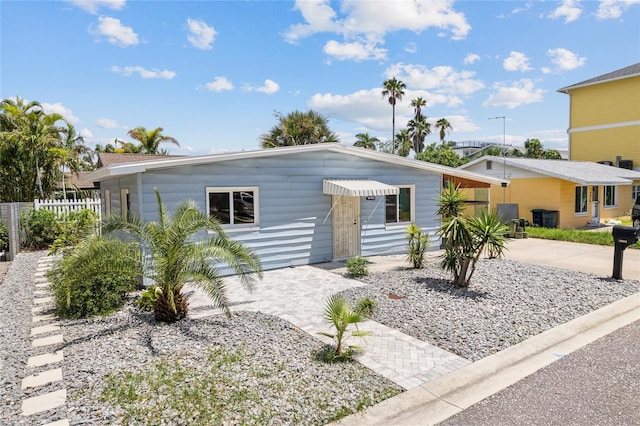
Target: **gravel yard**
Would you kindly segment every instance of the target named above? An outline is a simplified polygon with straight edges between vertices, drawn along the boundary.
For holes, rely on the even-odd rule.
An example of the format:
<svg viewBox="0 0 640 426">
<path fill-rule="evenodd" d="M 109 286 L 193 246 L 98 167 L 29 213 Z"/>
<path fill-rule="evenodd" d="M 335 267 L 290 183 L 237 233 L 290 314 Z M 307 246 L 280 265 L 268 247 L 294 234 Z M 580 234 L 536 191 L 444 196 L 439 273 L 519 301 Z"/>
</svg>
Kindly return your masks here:
<svg viewBox="0 0 640 426">
<path fill-rule="evenodd" d="M 323 364 L 313 357 L 324 345 L 280 318 L 260 313 L 238 312 L 231 319 L 221 316 L 182 321 L 169 325 L 155 323 L 151 314 L 141 313 L 131 305 L 107 318 L 61 322 L 64 335 L 64 379 L 68 394 L 66 414 L 72 424 L 202 424 L 201 416 L 205 414 L 223 424 L 322 424 L 402 392 L 397 386 L 357 363 Z M 470 289 L 456 289 L 449 284 L 449 276 L 432 263 L 422 270 L 408 270 L 374 274 L 364 279 L 367 285 L 342 292 L 353 302 L 368 296 L 379 303 L 371 318 L 471 360 L 477 360 L 548 329 L 639 291 L 640 281 L 603 279 L 592 275 L 502 260 L 483 260 L 479 264 Z M 0 302 L 4 308 L 0 321 L 0 369 L 2 376 L 0 418 L 10 420 L 12 424 L 32 424 L 20 417 L 20 400 L 25 396 L 20 387 L 28 356 L 36 354 L 27 346 L 35 265 L 41 253 L 19 254 L 0 287 Z M 191 397 L 187 406 L 172 402 L 178 392 L 188 392 L 197 388 L 205 393 L 203 402 Z M 58 412 L 29 418 L 37 425 L 58 418 Z M 188 386 L 176 390 L 161 386 L 166 377 Z M 224 402 L 221 417 L 210 407 L 220 400 Z M 120 386 L 128 381 L 137 385 L 129 388 Z"/>
</svg>

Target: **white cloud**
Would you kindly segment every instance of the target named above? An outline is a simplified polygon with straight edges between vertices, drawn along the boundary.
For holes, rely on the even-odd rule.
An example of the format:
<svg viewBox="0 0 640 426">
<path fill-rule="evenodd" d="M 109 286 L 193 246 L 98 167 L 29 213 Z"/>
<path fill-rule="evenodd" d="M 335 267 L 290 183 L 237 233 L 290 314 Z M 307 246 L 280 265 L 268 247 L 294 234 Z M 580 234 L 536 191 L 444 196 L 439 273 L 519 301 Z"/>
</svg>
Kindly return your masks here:
<svg viewBox="0 0 640 426">
<path fill-rule="evenodd" d="M 264 81 L 264 85 L 260 87 L 256 87 L 249 85 L 245 85 L 242 90 L 248 91 L 252 91 L 259 92 L 267 94 L 273 94 L 280 90 L 280 86 L 272 80 L 268 79 Z"/>
<path fill-rule="evenodd" d="M 73 124 L 76 124 L 80 122 L 80 119 L 74 115 L 71 109 L 58 102 L 59 103 L 41 103 L 43 111 L 47 114 L 55 114 L 53 113 L 59 114 L 67 121 Z"/>
<path fill-rule="evenodd" d="M 518 7 L 512 10 L 511 14 L 517 14 L 530 10 L 533 5 L 533 3 L 529 1 L 527 2 L 526 2 L 524 6 Z"/>
<path fill-rule="evenodd" d="M 564 18 L 564 22 L 567 23 L 572 22 L 578 19 L 582 13 L 582 9 L 578 0 L 564 0 L 561 5 L 552 12 L 552 13 L 547 16 L 552 19 Z"/>
<path fill-rule="evenodd" d="M 205 83 L 205 89 L 212 91 L 219 92 L 231 90 L 235 87 L 233 85 L 227 78 L 220 76 L 214 77 L 214 81 Z"/>
<path fill-rule="evenodd" d="M 119 10 L 123 9 L 126 3 L 126 0 L 65 0 L 68 2 L 92 14 L 97 14 L 99 10 L 104 7 L 113 10 Z"/>
<path fill-rule="evenodd" d="M 504 107 L 511 109 L 523 105 L 542 101 L 544 90 L 535 87 L 533 81 L 529 79 L 522 79 L 510 85 L 503 83 L 496 83 L 493 87 L 495 90 L 482 105 L 484 107 Z"/>
<path fill-rule="evenodd" d="M 148 70 L 140 66 L 127 66 L 123 68 L 116 66 L 112 66 L 111 69 L 112 72 L 121 74 L 128 77 L 136 73 L 143 79 L 164 79 L 169 80 L 174 78 L 176 74 L 175 72 L 167 70 L 156 70 L 158 69 Z"/>
<path fill-rule="evenodd" d="M 404 50 L 409 53 L 416 53 L 418 49 L 417 48 L 417 44 L 413 42 L 409 42 L 405 47 Z"/>
<path fill-rule="evenodd" d="M 435 92 L 450 95 L 467 95 L 475 92 L 485 87 L 483 82 L 474 78 L 476 73 L 472 71 L 457 71 L 449 66 L 437 66 L 430 69 L 422 65 L 416 65 L 399 63 L 389 67 L 385 72 L 387 78 L 395 77 L 401 80 L 409 87 L 416 89 L 432 90 Z"/>
<path fill-rule="evenodd" d="M 471 118 L 465 115 L 449 115 L 444 117 L 433 117 L 432 121 L 434 123 L 441 118 L 445 118 L 451 124 L 452 128 L 451 133 L 455 132 L 458 133 L 473 132 L 481 129 Z M 439 130 L 432 126 L 432 132 L 438 136 Z"/>
<path fill-rule="evenodd" d="M 339 59 L 379 59 L 384 50 L 376 46 L 384 42 L 385 35 L 391 32 L 408 30 L 418 33 L 430 28 L 447 31 L 453 40 L 465 39 L 471 28 L 464 14 L 455 10 L 451 0 L 414 0 L 376 1 L 344 0 L 341 4 L 340 15 L 332 8 L 330 0 L 297 0 L 295 7 L 302 15 L 304 22 L 290 26 L 284 36 L 286 41 L 293 43 L 317 33 L 332 33 L 340 35 L 345 39 L 341 42 L 334 41 L 325 45 L 325 53 L 338 55 Z M 370 52 L 366 56 L 363 52 Z"/>
<path fill-rule="evenodd" d="M 640 4 L 640 0 L 601 0 L 596 14 L 597 19 L 613 19 L 620 18 L 624 12 L 625 12 L 633 5 Z"/>
<path fill-rule="evenodd" d="M 111 119 L 105 118 L 98 118 L 96 121 L 96 125 L 97 125 L 102 128 L 107 129 L 113 129 L 123 127 L 116 121 Z"/>
<path fill-rule="evenodd" d="M 464 60 L 464 64 L 472 64 L 481 59 L 479 55 L 473 53 L 469 53 L 465 56 Z"/>
<path fill-rule="evenodd" d="M 106 37 L 109 43 L 122 47 L 126 47 L 136 45 L 139 43 L 138 36 L 131 27 L 129 27 L 122 25 L 119 19 L 108 17 L 98 17 L 98 24 L 97 28 L 92 28 L 91 31 L 92 34 Z"/>
<path fill-rule="evenodd" d="M 188 18 L 187 21 L 187 25 L 191 34 L 187 37 L 189 42 L 198 49 L 207 50 L 211 49 L 217 33 L 213 27 L 208 25 L 203 21 Z"/>
<path fill-rule="evenodd" d="M 548 56 L 550 56 L 552 62 L 558 69 L 562 71 L 566 71 L 574 69 L 582 66 L 586 61 L 586 57 L 581 57 L 574 53 L 566 49 L 562 48 L 557 48 L 555 49 L 549 49 L 547 52 Z"/>
<path fill-rule="evenodd" d="M 86 139 L 90 139 L 94 136 L 92 132 L 88 129 L 86 128 L 80 129 L 79 136 Z"/>
<path fill-rule="evenodd" d="M 325 45 L 323 49 L 324 53 L 339 60 L 353 60 L 358 62 L 364 60 L 378 60 L 385 59 L 387 50 L 385 49 L 376 48 L 374 43 L 370 43 L 364 44 L 359 42 L 347 43 L 340 43 L 331 39 Z"/>
<path fill-rule="evenodd" d="M 510 51 L 510 56 L 503 61 L 503 68 L 507 71 L 528 71 L 532 69 L 529 65 L 529 60 L 526 55 L 520 52 Z"/>
</svg>

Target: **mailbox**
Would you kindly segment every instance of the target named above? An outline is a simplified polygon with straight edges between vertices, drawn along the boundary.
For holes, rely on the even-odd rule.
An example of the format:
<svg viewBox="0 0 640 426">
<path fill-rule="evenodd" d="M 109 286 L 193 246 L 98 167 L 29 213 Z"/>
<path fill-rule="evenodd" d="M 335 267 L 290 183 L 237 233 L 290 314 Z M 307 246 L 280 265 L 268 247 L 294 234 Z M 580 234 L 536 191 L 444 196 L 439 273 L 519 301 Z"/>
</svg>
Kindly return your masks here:
<svg viewBox="0 0 640 426">
<path fill-rule="evenodd" d="M 612 233 L 614 242 L 614 253 L 613 276 L 614 279 L 622 279 L 622 274 L 623 252 L 625 248 L 637 242 L 640 237 L 640 228 L 621 226 L 617 225 L 613 227 Z"/>
</svg>

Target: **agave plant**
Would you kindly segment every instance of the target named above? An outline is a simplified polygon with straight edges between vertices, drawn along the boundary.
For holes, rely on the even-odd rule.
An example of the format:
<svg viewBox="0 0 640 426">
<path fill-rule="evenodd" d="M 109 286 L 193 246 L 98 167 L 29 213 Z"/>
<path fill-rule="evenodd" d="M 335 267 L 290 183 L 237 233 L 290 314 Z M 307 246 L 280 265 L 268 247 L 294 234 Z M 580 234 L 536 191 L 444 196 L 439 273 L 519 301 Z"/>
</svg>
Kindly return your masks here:
<svg viewBox="0 0 640 426">
<path fill-rule="evenodd" d="M 345 342 L 348 337 L 359 337 L 363 338 L 372 333 L 359 330 L 357 324 L 366 321 L 365 316 L 358 310 L 353 308 L 344 297 L 334 294 L 327 301 L 325 308 L 325 320 L 330 323 L 335 330 L 335 333 L 321 332 L 318 333 L 334 340 L 335 344 L 335 358 L 340 359 L 348 359 L 354 351 L 359 351 L 363 349 L 359 346 L 353 345 L 347 345 Z M 355 326 L 356 330 L 351 331 L 350 335 L 347 334 L 348 330 L 351 325 Z"/>
<path fill-rule="evenodd" d="M 225 263 L 239 276 L 242 284 L 249 290 L 253 290 L 255 284 L 253 279 L 255 275 L 261 277 L 261 264 L 254 252 L 242 244 L 229 239 L 217 221 L 199 210 L 195 201 L 189 200 L 181 202 L 171 216 L 163 203 L 158 189 L 155 190 L 158 206 L 158 221 L 143 221 L 133 214 L 126 218 L 111 216 L 106 219 L 103 225 L 104 232 L 124 232 L 136 239 L 147 253 L 143 274 L 157 285 L 158 298 L 154 306 L 154 316 L 158 321 L 172 322 L 185 318 L 188 311 L 187 299 L 182 290 L 184 285 L 188 283 L 201 289 L 210 296 L 214 304 L 230 316 L 224 281 L 213 263 Z M 195 237 L 201 230 L 214 234 L 209 238 Z"/>
<path fill-rule="evenodd" d="M 424 259 L 429 246 L 429 234 L 423 232 L 421 227 L 413 223 L 407 227 L 406 232 L 407 232 L 408 248 L 407 260 L 412 264 L 415 269 L 421 269 L 424 263 Z"/>
</svg>

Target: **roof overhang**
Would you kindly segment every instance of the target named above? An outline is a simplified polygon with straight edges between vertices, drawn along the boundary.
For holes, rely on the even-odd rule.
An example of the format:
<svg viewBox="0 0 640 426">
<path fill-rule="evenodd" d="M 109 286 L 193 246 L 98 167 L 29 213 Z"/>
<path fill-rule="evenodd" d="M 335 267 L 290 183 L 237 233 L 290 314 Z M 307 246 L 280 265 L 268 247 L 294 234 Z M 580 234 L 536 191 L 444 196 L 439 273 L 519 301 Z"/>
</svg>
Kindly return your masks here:
<svg viewBox="0 0 640 426">
<path fill-rule="evenodd" d="M 399 193 L 399 188 L 378 181 L 366 179 L 323 179 L 323 193 L 329 195 L 336 195 L 357 197 L 368 196 L 372 196 L 395 195 Z"/>
</svg>

